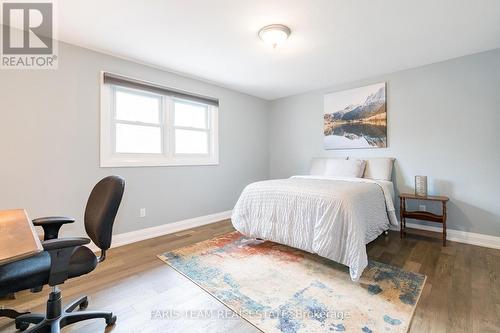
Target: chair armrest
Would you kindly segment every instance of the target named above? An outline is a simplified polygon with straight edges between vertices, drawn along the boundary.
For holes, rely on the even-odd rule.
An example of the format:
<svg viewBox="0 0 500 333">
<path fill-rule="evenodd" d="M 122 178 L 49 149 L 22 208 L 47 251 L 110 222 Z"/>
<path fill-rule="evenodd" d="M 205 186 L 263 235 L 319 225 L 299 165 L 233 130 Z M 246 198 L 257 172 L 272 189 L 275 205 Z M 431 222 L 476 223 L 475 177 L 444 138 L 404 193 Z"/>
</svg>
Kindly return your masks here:
<svg viewBox="0 0 500 333">
<path fill-rule="evenodd" d="M 81 237 L 73 237 L 69 238 L 66 238 L 54 239 L 41 242 L 42 245 L 45 251 L 49 251 L 68 248 L 73 248 L 90 243 L 90 239 Z"/>
<path fill-rule="evenodd" d="M 54 217 L 46 217 L 38 218 L 33 220 L 33 224 L 36 226 L 41 226 L 44 230 L 44 239 L 45 241 L 53 239 L 57 239 L 59 231 L 63 224 L 71 223 L 75 222 L 75 219 L 68 217 L 64 217 L 56 216 Z"/>
<path fill-rule="evenodd" d="M 63 283 L 67 280 L 69 273 L 69 265 L 71 257 L 75 249 L 91 242 L 88 238 L 75 237 L 75 238 L 52 239 L 47 241 L 43 241 L 42 245 L 45 251 L 49 253 L 51 259 L 51 263 L 48 284 L 51 286 L 55 286 Z"/>
<path fill-rule="evenodd" d="M 54 216 L 50 217 L 44 217 L 38 218 L 33 220 L 33 224 L 37 226 L 40 226 L 52 224 L 64 224 L 71 223 L 75 222 L 75 219 L 70 217 Z"/>
</svg>

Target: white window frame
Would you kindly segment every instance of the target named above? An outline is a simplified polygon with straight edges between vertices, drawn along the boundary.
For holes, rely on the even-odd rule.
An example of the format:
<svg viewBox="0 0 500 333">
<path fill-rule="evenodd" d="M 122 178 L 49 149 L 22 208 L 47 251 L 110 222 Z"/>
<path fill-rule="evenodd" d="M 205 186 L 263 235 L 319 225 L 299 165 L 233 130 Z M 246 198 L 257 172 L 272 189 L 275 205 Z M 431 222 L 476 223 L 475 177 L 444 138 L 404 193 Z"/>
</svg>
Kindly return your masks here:
<svg viewBox="0 0 500 333">
<path fill-rule="evenodd" d="M 104 71 L 101 76 L 101 106 L 100 167 L 130 167 L 153 166 L 176 166 L 199 165 L 219 165 L 218 142 L 218 107 L 187 99 L 163 95 L 143 90 L 103 83 Z M 116 153 L 116 127 L 118 123 L 160 127 L 162 140 L 161 145 L 162 153 Z M 116 120 L 115 95 L 116 91 L 129 91 L 144 95 L 158 97 L 160 101 L 160 124 L 147 123 L 135 121 Z M 174 104 L 176 100 L 187 103 L 207 106 L 207 129 L 175 126 L 174 119 Z M 175 154 L 175 129 L 182 129 L 207 132 L 208 137 L 208 154 Z"/>
</svg>

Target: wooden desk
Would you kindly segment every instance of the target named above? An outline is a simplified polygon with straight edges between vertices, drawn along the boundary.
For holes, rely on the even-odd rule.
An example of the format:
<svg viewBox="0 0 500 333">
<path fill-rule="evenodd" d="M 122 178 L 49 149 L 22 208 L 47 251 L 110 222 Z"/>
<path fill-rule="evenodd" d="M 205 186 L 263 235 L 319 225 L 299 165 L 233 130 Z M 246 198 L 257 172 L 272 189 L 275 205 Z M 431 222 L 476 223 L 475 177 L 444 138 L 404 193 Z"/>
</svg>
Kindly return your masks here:
<svg viewBox="0 0 500 333">
<path fill-rule="evenodd" d="M 32 222 L 24 209 L 17 209 L 11 210 L 0 211 L 0 265 L 4 264 L 32 256 L 42 251 L 43 249 Z"/>
<path fill-rule="evenodd" d="M 447 209 L 446 204 L 449 200 L 449 198 L 444 196 L 418 196 L 413 194 L 402 193 L 400 196 L 400 213 L 401 225 L 400 234 L 402 239 L 407 230 L 406 225 L 406 218 L 422 220 L 440 223 L 443 225 L 442 238 L 443 246 L 446 246 L 446 231 Z M 439 215 L 424 211 L 407 211 L 406 206 L 406 199 L 415 200 L 434 201 L 442 203 L 442 213 L 443 214 Z"/>
</svg>

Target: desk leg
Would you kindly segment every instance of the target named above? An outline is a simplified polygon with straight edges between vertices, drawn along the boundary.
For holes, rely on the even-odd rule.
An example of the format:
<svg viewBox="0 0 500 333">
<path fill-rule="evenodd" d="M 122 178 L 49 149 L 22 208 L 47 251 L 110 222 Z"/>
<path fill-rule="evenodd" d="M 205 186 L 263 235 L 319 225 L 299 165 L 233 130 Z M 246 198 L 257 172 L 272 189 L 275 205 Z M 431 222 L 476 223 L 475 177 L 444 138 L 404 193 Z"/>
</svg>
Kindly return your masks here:
<svg viewBox="0 0 500 333">
<path fill-rule="evenodd" d="M 447 212 L 446 203 L 444 200 L 442 204 L 443 216 L 443 247 L 446 247 L 447 229 L 446 223 L 447 217 Z"/>
<path fill-rule="evenodd" d="M 405 207 L 404 198 L 400 198 L 400 236 L 401 240 L 403 238 L 404 228 L 404 211 Z"/>
</svg>

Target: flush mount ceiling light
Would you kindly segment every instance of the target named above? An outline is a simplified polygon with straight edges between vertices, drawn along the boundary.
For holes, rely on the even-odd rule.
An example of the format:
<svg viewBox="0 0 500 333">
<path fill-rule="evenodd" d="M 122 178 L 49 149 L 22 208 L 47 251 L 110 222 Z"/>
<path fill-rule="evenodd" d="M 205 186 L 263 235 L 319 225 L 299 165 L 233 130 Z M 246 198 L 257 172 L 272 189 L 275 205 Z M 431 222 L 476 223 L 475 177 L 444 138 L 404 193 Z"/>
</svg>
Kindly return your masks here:
<svg viewBox="0 0 500 333">
<path fill-rule="evenodd" d="M 291 33 L 290 28 L 284 25 L 280 24 L 273 24 L 264 27 L 260 30 L 258 34 L 261 40 L 268 44 L 272 45 L 275 49 L 277 45 L 283 42 L 288 38 Z"/>
</svg>

